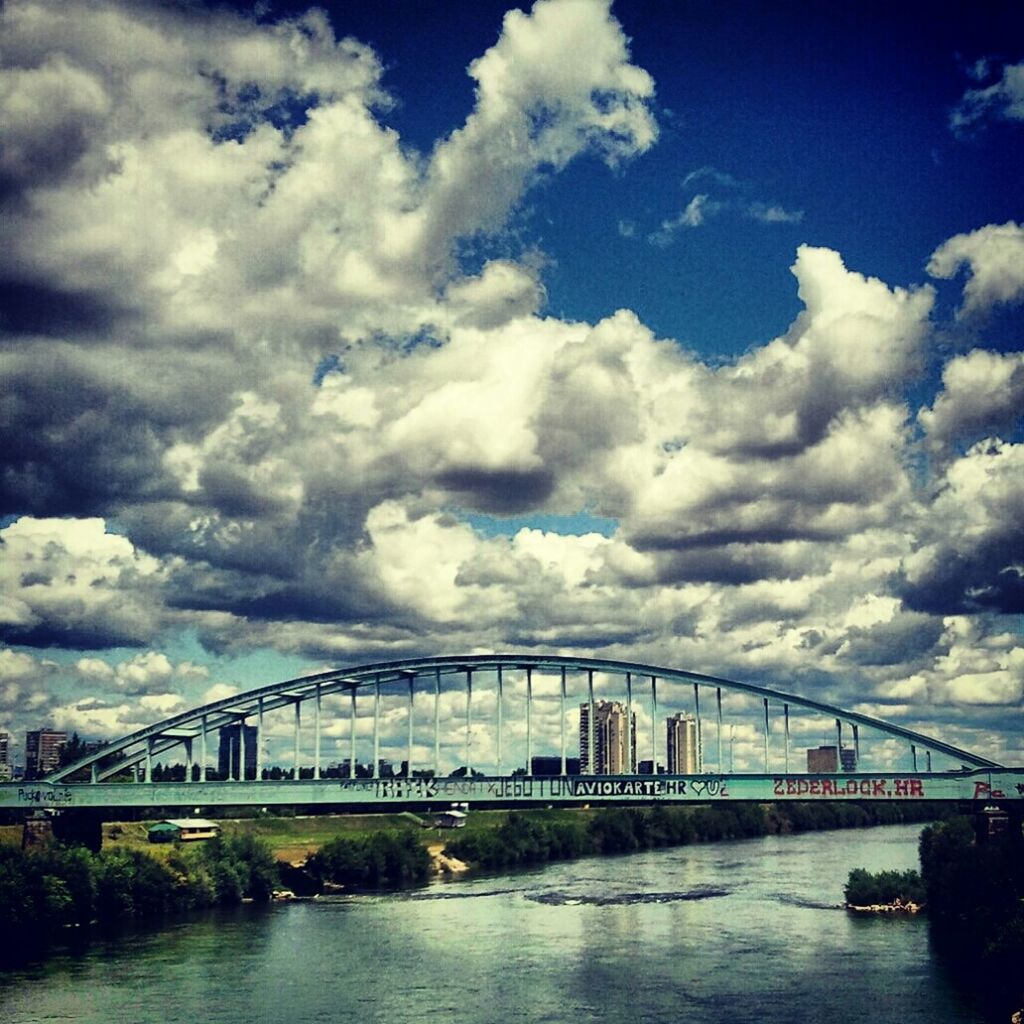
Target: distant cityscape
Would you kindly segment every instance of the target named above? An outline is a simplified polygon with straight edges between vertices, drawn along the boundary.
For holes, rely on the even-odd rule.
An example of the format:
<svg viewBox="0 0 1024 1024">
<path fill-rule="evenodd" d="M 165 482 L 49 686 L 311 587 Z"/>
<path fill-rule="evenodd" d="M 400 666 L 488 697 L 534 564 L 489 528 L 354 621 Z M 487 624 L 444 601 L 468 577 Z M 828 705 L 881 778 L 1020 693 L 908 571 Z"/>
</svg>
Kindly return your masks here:
<svg viewBox="0 0 1024 1024">
<path fill-rule="evenodd" d="M 700 732 L 695 714 L 680 711 L 665 718 L 664 763 L 637 759 L 637 716 L 621 701 L 600 700 L 579 705 L 579 757 L 557 755 L 532 755 L 528 774 L 539 776 L 575 775 L 696 774 L 704 771 Z M 24 760 L 20 764 L 14 756 L 10 733 L 0 729 L 0 782 L 41 779 L 64 764 L 100 749 L 101 742 L 83 741 L 60 730 L 41 728 L 25 733 Z M 207 778 L 223 780 L 256 779 L 258 730 L 253 725 L 233 724 L 219 728 L 217 765 L 208 769 Z M 806 750 L 806 770 L 810 775 L 857 771 L 857 754 L 854 748 L 824 745 Z M 184 780 L 186 769 L 185 765 L 163 765 L 153 774 L 156 781 Z M 397 766 L 382 758 L 377 773 L 379 777 L 403 777 L 409 773 L 406 761 Z M 349 778 L 352 770 L 348 760 L 325 768 L 322 777 Z M 291 778 L 295 769 L 275 766 L 263 769 L 264 778 Z M 355 777 L 373 776 L 373 763 L 355 765 Z M 300 777 L 311 777 L 313 769 L 300 769 Z M 199 765 L 193 765 L 193 779 L 200 778 Z M 454 769 L 453 775 L 466 774 L 466 767 Z M 512 774 L 526 774 L 527 768 L 519 768 Z M 419 771 L 413 775 L 432 775 L 433 771 Z"/>
</svg>

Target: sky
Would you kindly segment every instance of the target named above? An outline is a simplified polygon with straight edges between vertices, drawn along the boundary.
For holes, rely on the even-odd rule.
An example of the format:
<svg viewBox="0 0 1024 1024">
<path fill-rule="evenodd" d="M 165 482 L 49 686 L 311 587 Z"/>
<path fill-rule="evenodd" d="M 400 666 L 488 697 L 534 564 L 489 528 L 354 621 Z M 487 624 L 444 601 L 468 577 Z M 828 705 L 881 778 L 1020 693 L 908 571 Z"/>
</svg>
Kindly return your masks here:
<svg viewBox="0 0 1024 1024">
<path fill-rule="evenodd" d="M 109 739 L 196 704 L 318 669 L 424 655 L 524 651 L 616 658 L 698 671 L 780 688 L 915 728 L 1008 764 L 1024 765 L 1024 435 L 1024 194 L 1024 12 L 1017 3 L 926 5 L 540 0 L 532 6 L 490 2 L 235 3 L 6 0 L 0 12 L 0 338 L 3 507 L 0 511 L 0 725 L 16 735 L 42 724 Z M 738 701 L 731 736 L 736 767 L 757 765 L 759 727 Z M 397 757 L 406 730 L 397 694 L 385 720 L 384 750 Z M 494 732 L 481 720 L 473 739 L 482 761 L 494 756 Z M 904 754 L 881 743 L 879 762 L 897 766 Z M 814 721 L 800 734 L 809 746 L 826 738 Z M 347 724 L 325 730 L 341 754 Z M 550 743 L 558 724 L 545 717 L 538 743 Z"/>
</svg>

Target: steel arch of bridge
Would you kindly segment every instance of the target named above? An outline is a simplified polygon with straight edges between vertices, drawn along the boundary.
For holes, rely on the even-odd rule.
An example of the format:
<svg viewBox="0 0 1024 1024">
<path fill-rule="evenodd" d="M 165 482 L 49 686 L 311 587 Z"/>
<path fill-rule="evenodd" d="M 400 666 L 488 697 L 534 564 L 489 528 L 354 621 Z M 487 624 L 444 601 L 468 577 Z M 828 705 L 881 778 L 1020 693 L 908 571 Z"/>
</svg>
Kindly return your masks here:
<svg viewBox="0 0 1024 1024">
<path fill-rule="evenodd" d="M 372 687 L 378 695 L 381 685 L 405 680 L 411 691 L 417 677 L 432 675 L 439 690 L 442 675 L 466 674 L 467 684 L 475 672 L 514 670 L 602 673 L 680 682 L 756 696 L 769 703 L 812 711 L 856 727 L 863 726 L 904 741 L 923 750 L 943 754 L 969 768 L 1003 768 L 1001 764 L 927 735 L 854 711 L 763 686 L 690 671 L 616 660 L 528 654 L 494 654 L 433 657 L 384 662 L 319 673 L 271 684 L 185 711 L 128 735 L 48 775 L 43 783 L 59 783 L 88 768 L 91 782 L 98 783 L 145 761 L 149 780 L 153 759 L 172 748 L 185 745 L 191 767 L 194 741 L 198 739 L 203 746 L 200 764 L 205 767 L 205 737 L 210 733 L 285 706 L 295 706 L 297 732 L 302 703 L 313 701 L 318 711 L 321 698 L 334 693 L 350 693 L 354 702 L 357 691 Z M 319 757 L 319 713 L 316 714 L 317 752 Z"/>
</svg>

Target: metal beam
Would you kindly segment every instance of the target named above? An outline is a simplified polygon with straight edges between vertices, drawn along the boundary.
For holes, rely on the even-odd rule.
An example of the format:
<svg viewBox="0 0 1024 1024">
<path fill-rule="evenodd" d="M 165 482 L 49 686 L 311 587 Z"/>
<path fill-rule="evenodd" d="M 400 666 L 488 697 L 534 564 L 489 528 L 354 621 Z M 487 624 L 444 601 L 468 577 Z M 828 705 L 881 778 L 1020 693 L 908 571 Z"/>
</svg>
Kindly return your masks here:
<svg viewBox="0 0 1024 1024">
<path fill-rule="evenodd" d="M 96 772 L 100 782 L 145 760 L 143 744 L 154 738 L 154 752 L 166 749 L 173 743 L 159 740 L 182 727 L 194 728 L 205 717 L 207 721 L 203 732 L 237 720 L 240 715 L 255 713 L 260 696 L 265 699 L 265 710 L 273 710 L 296 700 L 312 698 L 318 683 L 324 695 L 352 686 L 361 687 L 402 678 L 410 671 L 449 674 L 469 669 L 494 670 L 500 666 L 542 670 L 597 671 L 616 674 L 647 674 L 671 681 L 694 682 L 758 696 L 831 717 L 839 716 L 849 724 L 867 727 L 970 766 L 994 768 L 1001 767 L 997 762 L 931 737 L 873 717 L 759 685 L 678 669 L 662 668 L 629 662 L 548 655 L 507 654 L 411 659 L 320 673 L 267 686 L 180 713 L 114 741 L 104 748 L 50 774 L 45 781 L 58 782 L 102 760 L 106 766 Z"/>
</svg>

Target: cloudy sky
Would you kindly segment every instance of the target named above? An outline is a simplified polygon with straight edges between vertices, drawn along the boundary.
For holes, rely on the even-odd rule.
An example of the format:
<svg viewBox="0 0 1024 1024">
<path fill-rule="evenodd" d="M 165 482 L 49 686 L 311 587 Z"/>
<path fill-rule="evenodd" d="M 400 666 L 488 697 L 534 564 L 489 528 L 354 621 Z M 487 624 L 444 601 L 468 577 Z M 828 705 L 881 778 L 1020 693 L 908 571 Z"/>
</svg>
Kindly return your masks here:
<svg viewBox="0 0 1024 1024">
<path fill-rule="evenodd" d="M 1024 194 L 1024 14 L 1017 3 L 930 5 L 783 5 L 542 0 L 520 11 L 503 2 L 366 0 L 322 4 L 6 0 L 0 13 L 0 334 L 2 437 L 0 725 L 16 732 L 44 724 L 110 737 L 198 702 L 323 667 L 429 654 L 522 650 L 619 657 L 756 681 L 874 714 L 1006 761 L 1024 764 L 1024 535 Z M 758 745 L 740 724 L 738 764 Z M 405 736 L 397 708 L 388 729 Z"/>
</svg>

